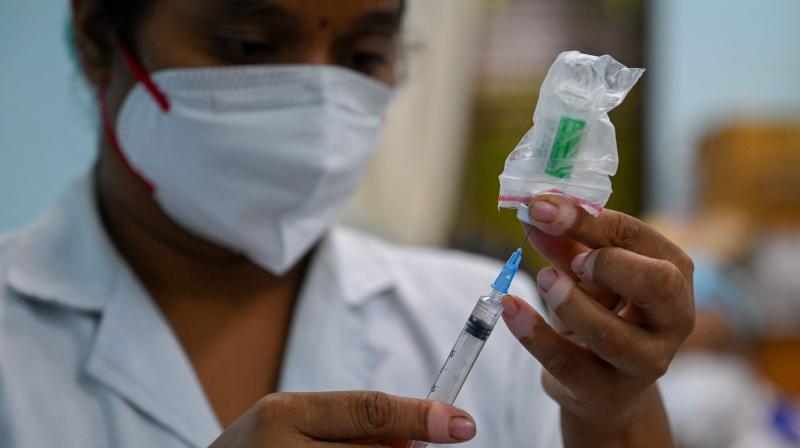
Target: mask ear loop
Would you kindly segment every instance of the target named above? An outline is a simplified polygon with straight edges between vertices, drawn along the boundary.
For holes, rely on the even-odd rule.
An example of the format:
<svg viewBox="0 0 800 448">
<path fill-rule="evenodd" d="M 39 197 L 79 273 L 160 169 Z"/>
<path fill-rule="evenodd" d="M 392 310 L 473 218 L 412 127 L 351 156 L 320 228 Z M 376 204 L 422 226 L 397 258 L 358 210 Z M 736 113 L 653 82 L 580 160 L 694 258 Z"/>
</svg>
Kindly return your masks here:
<svg viewBox="0 0 800 448">
<path fill-rule="evenodd" d="M 101 108 L 102 124 L 105 132 L 115 153 L 126 169 L 130 172 L 143 183 L 151 194 L 155 192 L 155 184 L 147 178 L 134 167 L 132 165 L 122 149 L 117 138 L 116 132 L 111 122 L 106 99 L 106 91 L 102 87 L 98 92 L 98 101 Z"/>
<path fill-rule="evenodd" d="M 140 82 L 152 97 L 164 114 L 170 111 L 170 104 L 168 99 L 164 93 L 159 89 L 137 58 L 126 41 L 118 31 L 114 29 L 114 35 L 117 45 L 128 68 L 136 80 Z M 119 143 L 113 123 L 111 121 L 106 98 L 107 97 L 105 88 L 100 88 L 98 92 L 98 99 L 101 108 L 102 122 L 104 130 L 109 139 L 113 149 L 128 170 L 132 173 L 146 186 L 150 193 L 155 193 L 155 185 L 134 167 L 130 162 Z"/>
<path fill-rule="evenodd" d="M 133 51 L 119 31 L 115 29 L 114 34 L 118 47 L 127 66 L 136 80 L 142 83 L 145 88 L 150 94 L 165 114 L 170 111 L 170 103 L 167 97 L 153 81 L 148 72 L 145 70 Z"/>
</svg>

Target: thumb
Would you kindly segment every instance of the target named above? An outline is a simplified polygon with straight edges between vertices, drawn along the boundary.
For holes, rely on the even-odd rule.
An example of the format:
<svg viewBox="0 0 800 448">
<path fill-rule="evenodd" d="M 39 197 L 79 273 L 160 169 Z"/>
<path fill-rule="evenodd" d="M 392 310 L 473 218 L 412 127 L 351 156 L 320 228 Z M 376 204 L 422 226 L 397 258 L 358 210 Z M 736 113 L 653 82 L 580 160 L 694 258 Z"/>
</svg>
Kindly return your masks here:
<svg viewBox="0 0 800 448">
<path fill-rule="evenodd" d="M 357 440 L 366 439 L 389 440 L 396 439 L 425 441 L 435 443 L 457 443 L 473 438 L 476 432 L 474 420 L 466 412 L 441 402 L 400 397 L 379 392 L 357 392 L 337 392 L 321 394 L 304 394 L 313 402 L 303 406 L 306 416 L 298 426 L 303 433 L 319 440 Z"/>
</svg>

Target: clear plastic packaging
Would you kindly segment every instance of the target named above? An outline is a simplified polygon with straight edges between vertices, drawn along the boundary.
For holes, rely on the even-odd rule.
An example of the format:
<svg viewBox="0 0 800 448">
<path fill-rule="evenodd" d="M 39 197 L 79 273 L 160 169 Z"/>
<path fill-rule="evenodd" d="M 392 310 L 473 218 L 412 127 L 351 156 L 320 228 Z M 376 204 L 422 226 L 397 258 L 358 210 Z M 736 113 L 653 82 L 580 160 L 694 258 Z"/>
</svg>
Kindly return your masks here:
<svg viewBox="0 0 800 448">
<path fill-rule="evenodd" d="M 534 124 L 507 158 L 500 180 L 499 207 L 520 209 L 541 193 L 557 193 L 572 197 L 588 211 L 596 216 L 607 202 L 612 190 L 610 177 L 616 173 L 618 165 L 617 145 L 615 129 L 608 116 L 608 112 L 619 105 L 644 72 L 644 69 L 626 67 L 608 55 L 598 57 L 574 51 L 560 53 L 551 67 L 541 87 L 539 99 L 533 117 Z"/>
</svg>

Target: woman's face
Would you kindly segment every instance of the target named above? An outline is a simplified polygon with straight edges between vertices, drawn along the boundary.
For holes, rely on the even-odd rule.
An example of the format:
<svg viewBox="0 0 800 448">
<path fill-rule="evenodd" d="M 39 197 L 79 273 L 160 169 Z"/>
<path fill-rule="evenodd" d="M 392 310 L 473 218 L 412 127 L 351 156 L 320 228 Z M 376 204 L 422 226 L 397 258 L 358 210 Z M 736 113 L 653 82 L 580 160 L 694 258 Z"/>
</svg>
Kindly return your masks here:
<svg viewBox="0 0 800 448">
<path fill-rule="evenodd" d="M 166 68 L 179 67 L 256 64 L 331 64 L 347 67 L 390 84 L 394 82 L 394 70 L 396 55 L 396 37 L 401 17 L 400 0 L 155 0 L 153 9 L 145 17 L 142 25 L 136 36 L 136 45 L 145 66 L 150 71 Z"/>
<path fill-rule="evenodd" d="M 149 72 L 173 68 L 268 64 L 325 64 L 343 66 L 389 84 L 393 84 L 397 42 L 402 13 L 402 0 L 148 0 L 149 7 L 132 30 L 120 29 L 145 70 Z M 163 243 L 178 247 L 183 252 L 219 259 L 230 255 L 227 250 L 194 237 L 168 219 L 155 202 L 152 194 L 113 148 L 112 141 L 105 131 L 101 140 L 96 176 L 100 201 L 111 227 L 132 233 L 145 229 Z M 137 81 L 122 57 L 112 26 L 103 16 L 108 14 L 103 5 L 110 0 L 73 0 L 76 43 L 86 77 L 102 94 L 106 122 L 115 123 L 120 107 Z"/>
<path fill-rule="evenodd" d="M 402 12 L 402 0 L 151 0 L 151 5 L 131 34 L 132 44 L 145 69 L 150 72 L 167 68 L 255 64 L 332 64 L 349 68 L 389 84 L 394 84 L 394 71 L 397 55 L 397 41 Z M 97 35 L 83 30 L 105 28 L 87 18 L 102 0 L 75 0 L 78 44 L 87 75 L 92 82 L 110 90 L 118 90 L 120 83 L 130 88 L 130 75 L 123 64 L 101 62 L 120 60 L 113 57 L 93 57 L 92 47 L 115 50 L 113 40 L 106 36 L 107 44 L 92 42 Z"/>
</svg>

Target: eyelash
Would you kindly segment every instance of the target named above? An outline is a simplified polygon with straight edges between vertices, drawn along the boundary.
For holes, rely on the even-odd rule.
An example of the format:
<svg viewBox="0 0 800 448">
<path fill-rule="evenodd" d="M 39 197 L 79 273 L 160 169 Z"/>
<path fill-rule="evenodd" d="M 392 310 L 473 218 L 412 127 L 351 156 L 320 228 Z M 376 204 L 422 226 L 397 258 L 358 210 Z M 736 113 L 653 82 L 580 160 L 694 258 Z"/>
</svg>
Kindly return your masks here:
<svg viewBox="0 0 800 448">
<path fill-rule="evenodd" d="M 234 57 L 247 60 L 260 59 L 265 59 L 275 57 L 278 53 L 278 49 L 271 45 L 262 41 L 253 39 L 223 39 L 222 41 L 224 48 L 233 53 Z"/>
<path fill-rule="evenodd" d="M 362 51 L 354 51 L 349 58 L 348 65 L 354 69 L 365 74 L 372 74 L 377 70 L 388 64 L 388 58 L 384 55 L 378 52 Z"/>
<path fill-rule="evenodd" d="M 257 38 L 252 38 L 220 36 L 217 40 L 216 46 L 221 59 L 237 64 L 260 63 L 270 63 L 276 60 L 280 53 L 280 48 L 265 41 Z M 373 75 L 383 68 L 390 64 L 390 57 L 378 51 L 353 49 L 340 56 L 340 64 L 367 75 Z"/>
</svg>

